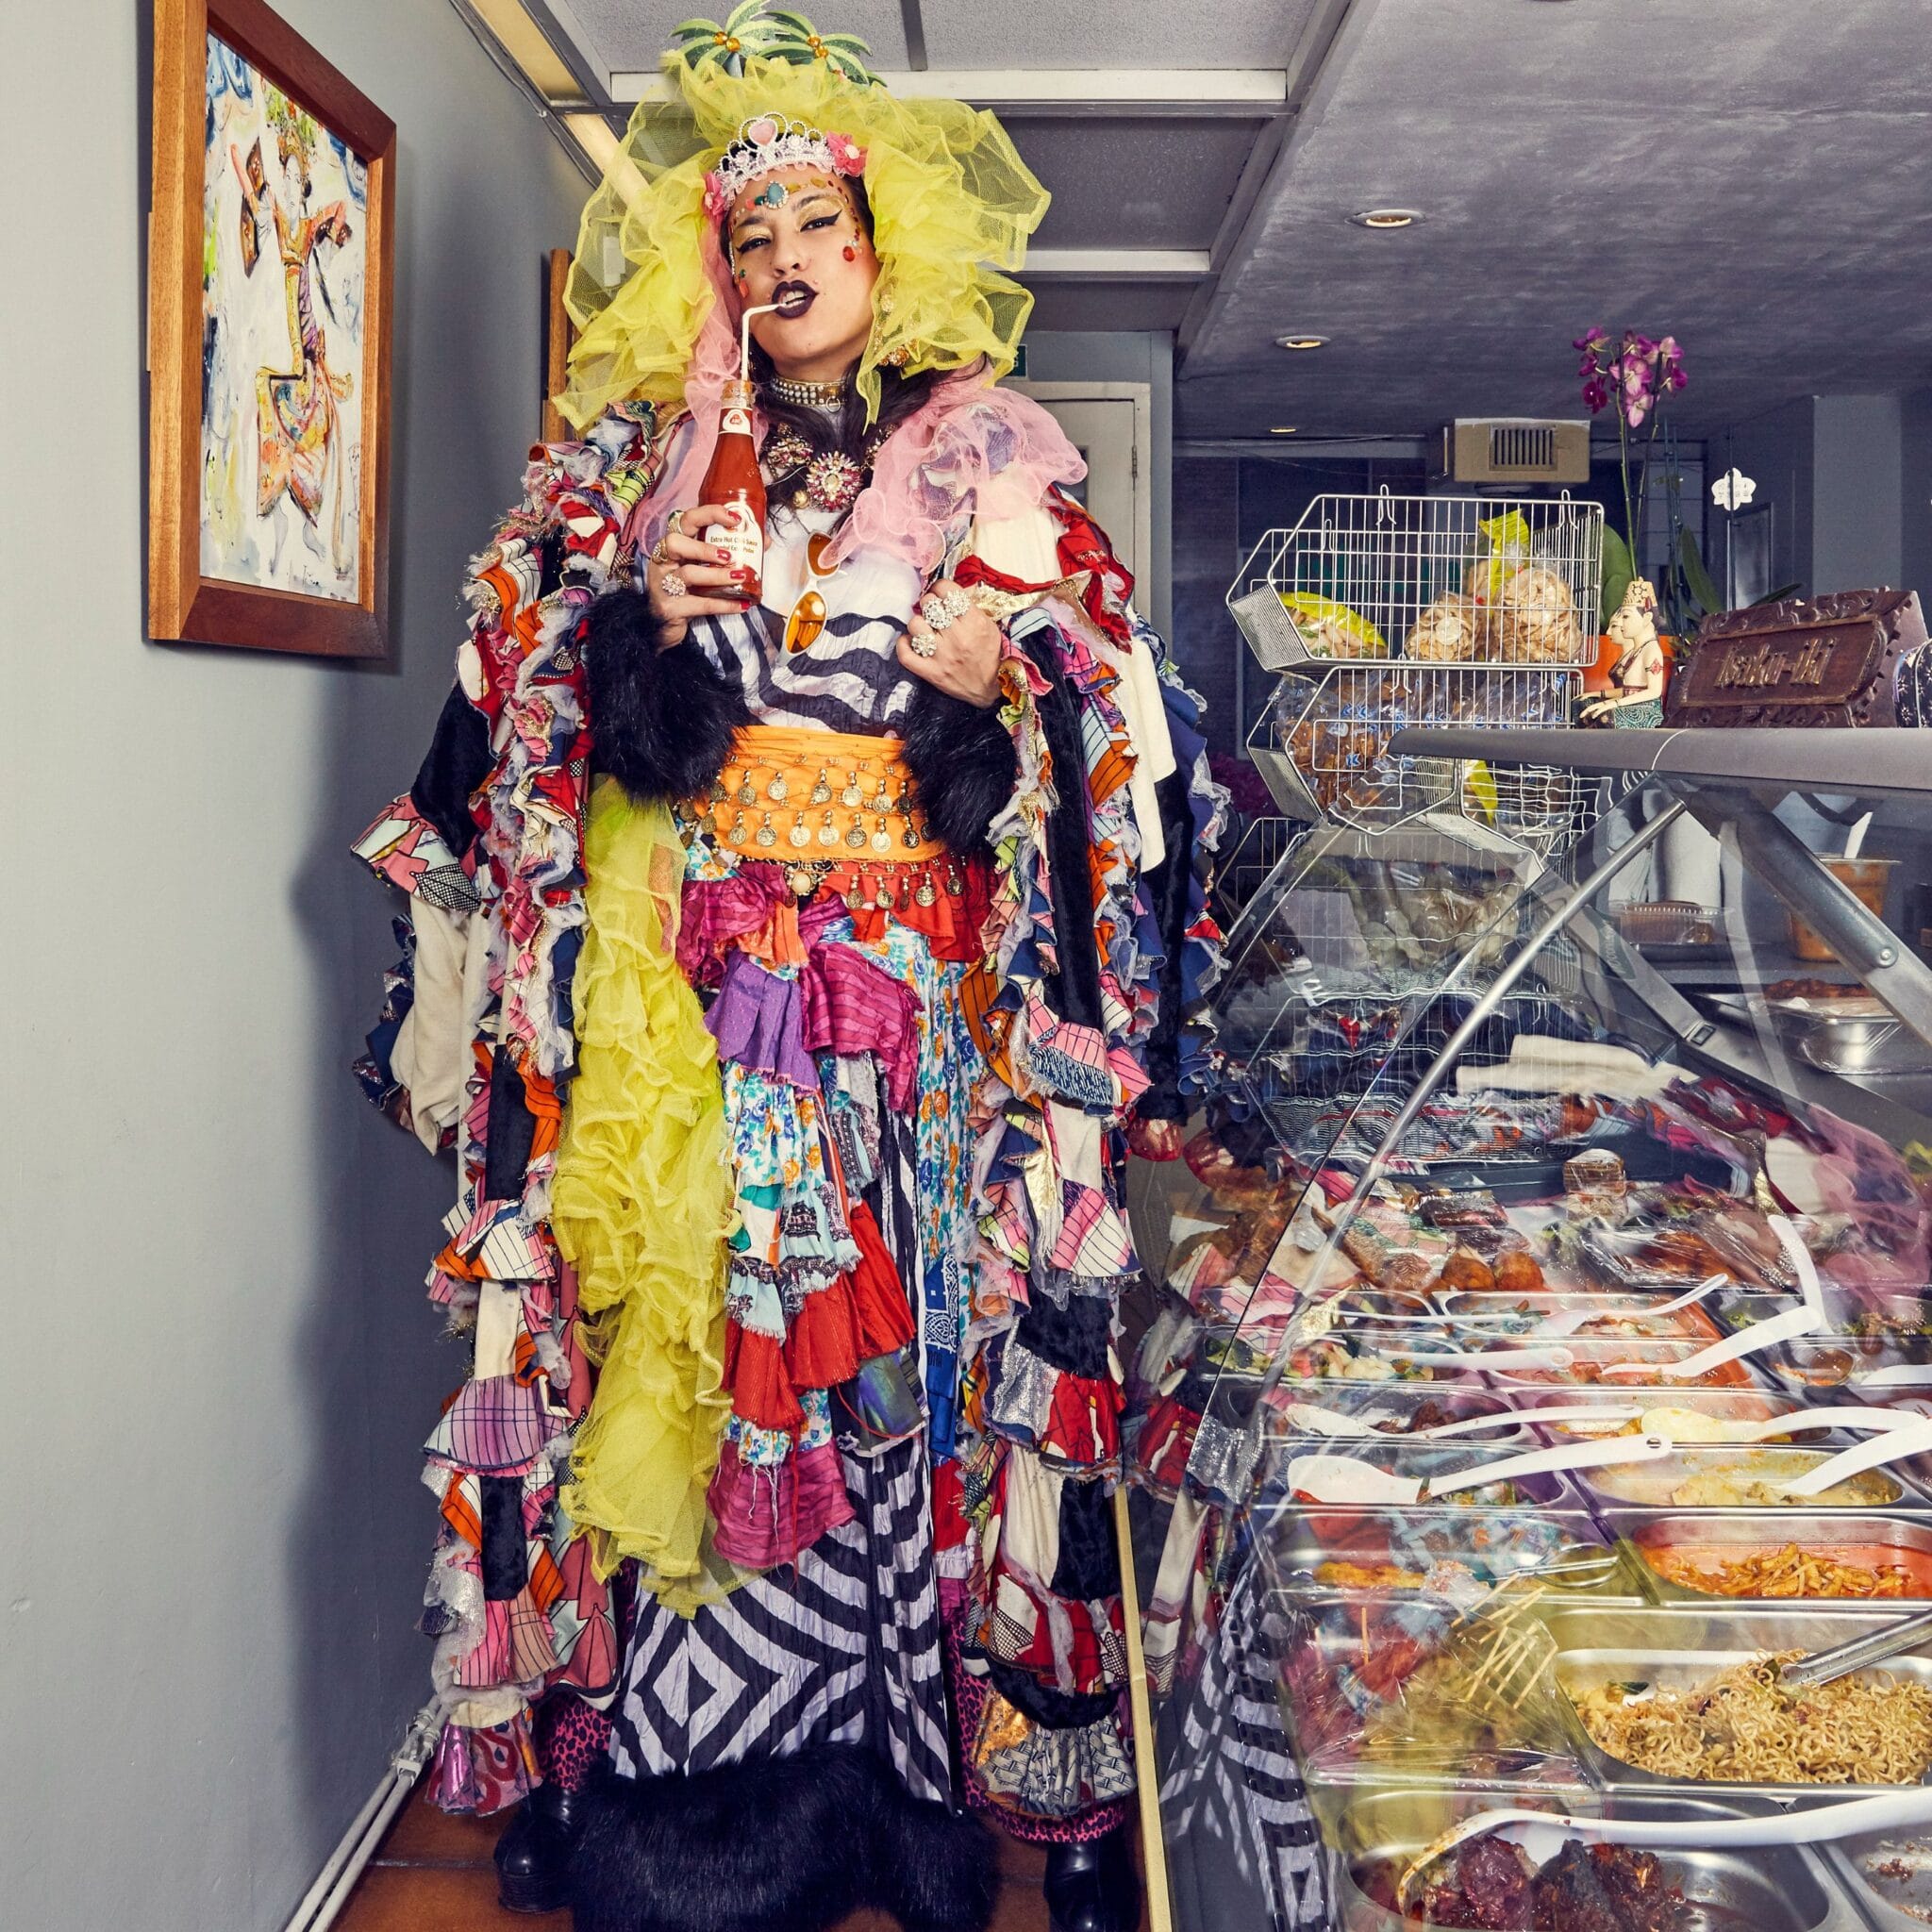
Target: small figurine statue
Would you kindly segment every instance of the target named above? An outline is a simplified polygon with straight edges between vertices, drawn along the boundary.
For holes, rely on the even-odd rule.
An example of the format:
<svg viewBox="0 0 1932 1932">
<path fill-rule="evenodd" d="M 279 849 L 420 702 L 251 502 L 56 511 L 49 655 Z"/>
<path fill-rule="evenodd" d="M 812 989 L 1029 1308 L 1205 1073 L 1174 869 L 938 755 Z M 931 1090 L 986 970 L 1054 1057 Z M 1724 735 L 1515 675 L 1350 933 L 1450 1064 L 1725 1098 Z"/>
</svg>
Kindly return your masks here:
<svg viewBox="0 0 1932 1932">
<path fill-rule="evenodd" d="M 1591 726 L 1655 727 L 1661 724 L 1666 661 L 1655 623 L 1657 593 L 1648 578 L 1633 577 L 1619 607 L 1609 621 L 1607 633 L 1621 648 L 1609 673 L 1609 691 L 1589 698 L 1578 709 L 1577 724 Z"/>
</svg>

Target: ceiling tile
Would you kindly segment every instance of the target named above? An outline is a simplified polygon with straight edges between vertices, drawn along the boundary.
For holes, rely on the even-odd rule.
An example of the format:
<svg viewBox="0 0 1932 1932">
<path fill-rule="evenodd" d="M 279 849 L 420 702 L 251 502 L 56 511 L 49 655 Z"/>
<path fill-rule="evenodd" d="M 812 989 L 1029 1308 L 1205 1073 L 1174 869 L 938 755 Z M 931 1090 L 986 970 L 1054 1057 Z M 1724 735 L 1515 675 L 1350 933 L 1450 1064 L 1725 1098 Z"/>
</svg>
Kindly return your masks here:
<svg viewBox="0 0 1932 1932">
<path fill-rule="evenodd" d="M 1037 300 L 1028 324 L 1029 331 L 1173 330 L 1177 327 L 1191 292 L 1191 285 L 1067 280 L 1030 285 Z"/>
<path fill-rule="evenodd" d="M 1255 123 L 1225 120 L 1019 120 L 1008 124 L 1023 157 L 1055 197 L 1036 239 L 1040 244 L 1063 247 L 1207 248 L 1211 244 L 1257 132 Z"/>
<path fill-rule="evenodd" d="M 1278 68 L 1285 66 L 1316 0 L 1217 0 L 1187 9 L 1169 0 L 1059 0 L 1048 7 L 1027 0 L 924 0 L 923 16 L 928 59 L 938 68 L 1177 69 Z"/>
</svg>

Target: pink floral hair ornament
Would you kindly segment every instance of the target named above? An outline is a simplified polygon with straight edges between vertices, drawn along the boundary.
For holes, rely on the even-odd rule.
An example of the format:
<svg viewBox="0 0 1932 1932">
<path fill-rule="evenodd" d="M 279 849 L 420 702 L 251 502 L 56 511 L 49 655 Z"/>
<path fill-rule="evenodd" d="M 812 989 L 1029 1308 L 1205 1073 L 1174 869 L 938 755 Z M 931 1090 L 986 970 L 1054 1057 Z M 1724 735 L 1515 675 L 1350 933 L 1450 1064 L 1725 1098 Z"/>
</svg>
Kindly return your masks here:
<svg viewBox="0 0 1932 1932">
<path fill-rule="evenodd" d="M 709 218 L 719 219 L 742 191 L 769 174 L 795 167 L 815 167 L 831 175 L 862 176 L 866 165 L 867 152 L 846 134 L 823 132 L 802 122 L 768 113 L 746 119 L 716 167 L 705 175 L 705 209 Z"/>
</svg>

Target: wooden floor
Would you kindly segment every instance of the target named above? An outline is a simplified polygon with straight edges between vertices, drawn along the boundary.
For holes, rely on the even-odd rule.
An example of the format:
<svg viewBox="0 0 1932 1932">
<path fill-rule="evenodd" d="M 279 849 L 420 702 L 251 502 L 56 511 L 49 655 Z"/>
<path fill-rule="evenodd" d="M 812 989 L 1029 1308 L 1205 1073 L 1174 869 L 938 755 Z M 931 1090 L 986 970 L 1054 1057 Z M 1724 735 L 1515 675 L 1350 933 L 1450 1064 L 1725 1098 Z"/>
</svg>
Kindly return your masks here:
<svg viewBox="0 0 1932 1932">
<path fill-rule="evenodd" d="M 507 1913 L 498 1907 L 491 1850 L 503 1821 L 448 1817 L 418 1795 L 401 1812 L 336 1924 L 341 1932 L 570 1932 L 567 1911 L 539 1916 Z M 1045 1852 L 1000 1835 L 1003 1893 L 991 1932 L 1048 1932 L 1048 1915 L 1040 1889 Z M 846 1921 L 840 1932 L 895 1932 L 891 1921 L 868 1912 Z"/>
</svg>

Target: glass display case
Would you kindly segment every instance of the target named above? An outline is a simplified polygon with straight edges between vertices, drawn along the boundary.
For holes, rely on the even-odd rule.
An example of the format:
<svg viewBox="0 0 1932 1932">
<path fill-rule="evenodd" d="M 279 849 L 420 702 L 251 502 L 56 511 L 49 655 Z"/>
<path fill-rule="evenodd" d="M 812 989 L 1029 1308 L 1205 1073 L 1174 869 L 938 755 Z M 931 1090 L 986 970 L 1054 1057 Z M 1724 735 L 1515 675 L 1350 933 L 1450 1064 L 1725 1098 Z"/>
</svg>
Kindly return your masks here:
<svg viewBox="0 0 1932 1932">
<path fill-rule="evenodd" d="M 1132 1527 L 1170 1922 L 1186 1929 L 1509 1923 L 1575 1877 L 1575 1851 L 1541 1867 L 1496 1840 L 1409 1872 L 1436 1834 L 1491 1803 L 1592 1815 L 1725 1817 L 1912 1782 L 1932 1764 L 1932 1640 L 1723 1736 L 1706 1706 L 1771 1698 L 1764 1656 L 1819 1648 L 1932 1601 L 1932 758 L 1910 731 L 1600 731 L 1407 727 L 1389 745 L 1421 794 L 1446 802 L 1383 829 L 1317 822 L 1296 838 L 1239 910 L 1217 998 L 1223 1078 L 1177 1163 L 1136 1168 L 1135 1227 L 1154 1292 L 1133 1358 Z M 1871 1844 L 1779 1851 L 1790 1871 L 1766 1891 L 1767 1857 L 1654 1855 L 1706 1924 L 1850 1925 L 1892 1886 Z M 1556 774 L 1566 836 L 1525 843 L 1484 814 L 1525 773 Z M 1464 1894 L 1498 1883 L 1521 1894 L 1500 1907 Z"/>
</svg>

